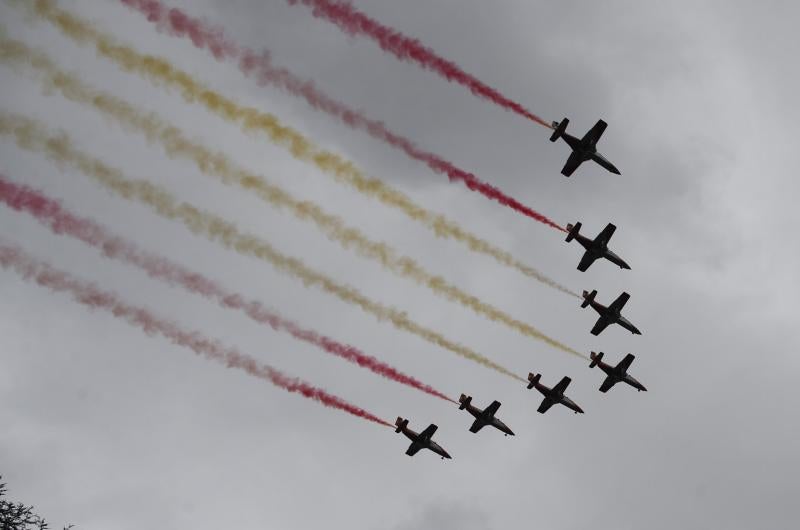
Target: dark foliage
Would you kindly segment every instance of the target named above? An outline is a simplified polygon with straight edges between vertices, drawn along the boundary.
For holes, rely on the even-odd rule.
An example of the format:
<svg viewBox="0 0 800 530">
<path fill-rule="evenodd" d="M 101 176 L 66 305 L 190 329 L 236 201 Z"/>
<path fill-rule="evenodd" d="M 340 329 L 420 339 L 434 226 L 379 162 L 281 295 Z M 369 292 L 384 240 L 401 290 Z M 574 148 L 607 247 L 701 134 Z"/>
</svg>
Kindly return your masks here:
<svg viewBox="0 0 800 530">
<path fill-rule="evenodd" d="M 45 530 L 49 528 L 48 523 L 33 511 L 33 506 L 28 506 L 20 502 L 12 502 L 5 499 L 7 489 L 6 484 L 2 482 L 2 476 L 0 476 L 0 530 Z M 73 526 L 69 525 L 63 529 L 68 530 Z"/>
</svg>

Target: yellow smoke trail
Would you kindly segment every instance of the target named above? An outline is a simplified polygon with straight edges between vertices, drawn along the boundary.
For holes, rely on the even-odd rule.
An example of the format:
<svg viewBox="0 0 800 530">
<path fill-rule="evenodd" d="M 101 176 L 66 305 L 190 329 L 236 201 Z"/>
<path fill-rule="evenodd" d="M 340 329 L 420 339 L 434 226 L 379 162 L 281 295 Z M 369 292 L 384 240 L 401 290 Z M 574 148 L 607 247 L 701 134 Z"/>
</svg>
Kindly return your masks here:
<svg viewBox="0 0 800 530">
<path fill-rule="evenodd" d="M 96 30 L 91 23 L 59 8 L 53 0 L 37 0 L 23 3 L 39 16 L 52 23 L 68 37 L 82 44 L 94 45 L 98 54 L 110 60 L 125 70 L 142 76 L 159 85 L 178 89 L 187 102 L 198 103 L 229 122 L 237 123 L 247 132 L 262 131 L 274 143 L 288 149 L 293 157 L 313 164 L 322 171 L 389 206 L 399 209 L 409 217 L 424 224 L 438 236 L 452 238 L 466 244 L 472 251 L 488 255 L 503 265 L 511 267 L 527 276 L 565 293 L 580 298 L 577 294 L 547 277 L 532 267 L 520 261 L 507 252 L 463 229 L 453 221 L 414 204 L 410 198 L 377 179 L 368 177 L 351 162 L 332 152 L 319 148 L 298 132 L 282 123 L 273 115 L 242 106 L 205 86 L 187 73 L 176 68 L 162 58 L 138 54 L 135 50 L 120 44 L 112 37 Z M 8 0 L 13 5 L 21 0 Z"/>
<path fill-rule="evenodd" d="M 398 328 L 416 335 L 438 346 L 520 381 L 524 379 L 478 353 L 412 321 L 401 311 L 372 301 L 353 288 L 336 283 L 333 279 L 311 269 L 297 259 L 281 254 L 265 241 L 254 236 L 241 233 L 235 225 L 219 217 L 178 200 L 162 188 L 145 181 L 128 179 L 120 171 L 76 149 L 65 134 L 49 134 L 42 126 L 31 120 L 20 116 L 0 112 L 0 134 L 13 136 L 18 146 L 27 150 L 42 153 L 59 165 L 64 164 L 72 166 L 83 172 L 107 189 L 128 200 L 136 200 L 150 207 L 163 217 L 182 222 L 194 233 L 203 236 L 243 255 L 256 257 L 269 263 L 277 269 L 300 279 L 305 285 L 318 287 L 348 303 L 355 305 L 382 321 L 387 320 Z"/>
<path fill-rule="evenodd" d="M 219 152 L 213 152 L 202 145 L 188 140 L 182 132 L 151 113 L 146 113 L 111 95 L 88 87 L 75 77 L 60 70 L 43 54 L 31 50 L 22 43 L 0 39 L 0 60 L 13 63 L 26 62 L 47 74 L 46 85 L 56 88 L 69 99 L 89 105 L 118 120 L 125 126 L 133 128 L 146 135 L 149 140 L 160 142 L 170 156 L 182 156 L 191 159 L 202 172 L 219 177 L 226 183 L 234 183 L 254 193 L 275 207 L 289 209 L 296 217 L 314 222 L 329 238 L 336 241 L 346 248 L 353 248 L 361 255 L 378 261 L 384 268 L 427 287 L 437 294 L 462 305 L 494 321 L 500 322 L 525 335 L 545 342 L 567 352 L 577 354 L 574 350 L 553 339 L 526 323 L 520 321 L 492 306 L 448 283 L 444 277 L 432 275 L 411 258 L 397 255 L 393 249 L 384 243 L 372 241 L 357 229 L 348 226 L 339 218 L 326 212 L 313 202 L 297 200 L 284 190 L 267 182 L 260 176 L 239 167 L 228 157 Z"/>
</svg>

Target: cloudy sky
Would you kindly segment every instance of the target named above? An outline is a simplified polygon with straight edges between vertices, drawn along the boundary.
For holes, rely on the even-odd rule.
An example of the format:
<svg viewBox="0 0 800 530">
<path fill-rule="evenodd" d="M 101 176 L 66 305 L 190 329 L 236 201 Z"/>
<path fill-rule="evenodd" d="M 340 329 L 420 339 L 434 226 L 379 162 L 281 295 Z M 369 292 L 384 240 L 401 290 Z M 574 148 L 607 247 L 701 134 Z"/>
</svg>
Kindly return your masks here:
<svg viewBox="0 0 800 530">
<path fill-rule="evenodd" d="M 514 381 L 400 331 L 257 260 L 231 253 L 136 204 L 110 195 L 77 170 L 62 168 L 0 136 L 0 171 L 17 182 L 33 185 L 144 247 L 200 271 L 302 323 L 373 354 L 454 397 L 469 392 L 480 407 L 499 399 L 501 416 L 518 435 L 507 439 L 494 429 L 469 434 L 470 417 L 456 406 L 388 381 L 112 260 L 74 240 L 54 235 L 28 216 L 0 208 L 1 238 L 78 276 L 342 396 L 389 421 L 402 414 L 414 429 L 437 423 L 437 439 L 455 458 L 444 462 L 428 452 L 406 457 L 407 440 L 387 428 L 332 410 L 215 363 L 2 271 L 0 275 L 0 470 L 13 498 L 32 503 L 54 524 L 73 522 L 81 528 L 240 528 L 489 529 L 525 525 L 540 528 L 788 528 L 796 524 L 799 345 L 796 334 L 798 193 L 793 141 L 798 136 L 797 5 L 792 2 L 577 2 L 445 0 L 359 0 L 357 7 L 423 42 L 547 120 L 569 116 L 572 133 L 580 134 L 601 117 L 609 123 L 601 149 L 623 172 L 619 177 L 587 163 L 568 180 L 559 174 L 569 149 L 549 142 L 547 130 L 475 97 L 463 88 L 386 54 L 368 40 L 350 38 L 306 9 L 277 0 L 171 0 L 171 4 L 221 25 L 244 46 L 270 50 L 274 62 L 316 82 L 321 89 L 496 185 L 562 224 L 581 220 L 589 236 L 615 222 L 614 247 L 634 268 L 627 272 L 600 261 L 584 274 L 574 270 L 582 252 L 556 231 L 498 206 L 278 90 L 261 88 L 186 41 L 160 34 L 145 19 L 112 0 L 61 0 L 61 4 L 141 51 L 163 56 L 220 92 L 272 114 L 430 209 L 444 214 L 574 290 L 597 289 L 602 303 L 628 290 L 627 315 L 644 333 L 636 337 L 614 326 L 598 337 L 588 334 L 596 316 L 571 298 L 445 239 L 346 187 L 258 135 L 248 135 L 174 93 L 128 74 L 62 36 L 55 28 L 1 2 L 0 19 L 7 35 L 45 52 L 85 81 L 161 116 L 300 197 L 309 199 L 467 290 L 581 352 L 602 351 L 614 362 L 630 351 L 637 357 L 631 371 L 650 391 L 642 394 L 620 385 L 606 395 L 597 392 L 603 375 L 577 358 L 495 324 L 329 241 L 314 226 L 208 177 L 95 112 L 42 90 L 35 77 L 0 64 L 0 107 L 69 132 L 78 147 L 138 178 L 148 179 L 270 241 L 284 252 L 521 373 L 540 372 L 546 385 L 570 375 L 570 394 L 587 412 L 579 417 L 560 406 L 538 415 L 539 395 Z"/>
</svg>

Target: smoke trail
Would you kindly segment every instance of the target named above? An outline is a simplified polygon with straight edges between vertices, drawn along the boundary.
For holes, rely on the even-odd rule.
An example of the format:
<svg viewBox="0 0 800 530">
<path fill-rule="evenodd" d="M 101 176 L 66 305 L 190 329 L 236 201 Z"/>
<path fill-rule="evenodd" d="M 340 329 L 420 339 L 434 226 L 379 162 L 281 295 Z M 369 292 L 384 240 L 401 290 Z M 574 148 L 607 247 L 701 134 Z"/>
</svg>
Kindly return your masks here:
<svg viewBox="0 0 800 530">
<path fill-rule="evenodd" d="M 383 25 L 359 11 L 348 2 L 340 2 L 328 0 L 288 0 L 289 4 L 301 3 L 311 8 L 315 17 L 326 19 L 333 23 L 350 36 L 366 36 L 376 42 L 383 50 L 392 54 L 402 61 L 415 62 L 424 69 L 434 72 L 449 81 L 455 82 L 469 89 L 474 95 L 490 101 L 505 109 L 514 112 L 550 129 L 549 123 L 526 109 L 522 105 L 507 98 L 497 91 L 466 72 L 454 63 L 441 57 L 437 53 L 421 44 L 419 40 L 407 36 L 399 31 Z"/>
<path fill-rule="evenodd" d="M 338 397 L 299 379 L 293 378 L 231 347 L 227 347 L 215 340 L 207 338 L 196 331 L 186 331 L 173 322 L 161 319 L 146 309 L 126 304 L 113 293 L 102 290 L 90 283 L 85 283 L 66 273 L 34 259 L 18 248 L 0 243 L 0 266 L 55 292 L 70 293 L 74 300 L 92 309 L 102 309 L 140 329 L 148 335 L 159 335 L 204 357 L 244 371 L 250 375 L 266 380 L 288 392 L 299 393 L 328 407 L 339 409 L 361 418 L 390 427 L 394 425 Z"/>
<path fill-rule="evenodd" d="M 189 157 L 204 173 L 218 176 L 226 183 L 235 183 L 246 190 L 254 192 L 273 206 L 289 208 L 296 217 L 314 222 L 329 238 L 338 242 L 345 248 L 353 248 L 361 255 L 377 261 L 388 270 L 429 288 L 436 294 L 458 303 L 491 320 L 502 323 L 529 337 L 544 341 L 553 346 L 568 351 L 567 347 L 549 337 L 530 325 L 514 318 L 504 312 L 451 284 L 443 277 L 431 274 L 409 257 L 396 255 L 393 249 L 384 243 L 372 241 L 357 229 L 345 225 L 341 219 L 327 213 L 317 205 L 308 201 L 299 201 L 282 189 L 268 183 L 262 178 L 239 167 L 222 153 L 213 153 L 202 145 L 190 141 L 177 129 L 168 125 L 153 114 L 145 114 L 123 101 L 110 95 L 92 90 L 81 84 L 79 80 L 53 68 L 45 69 L 51 73 L 50 83 L 59 88 L 72 99 L 92 105 L 109 115 L 119 119 L 124 125 L 135 128 L 152 140 L 162 143 L 169 155 Z M 35 63 L 43 65 L 48 59 L 41 56 Z"/>
<path fill-rule="evenodd" d="M 293 157 L 313 164 L 322 171 L 391 207 L 398 208 L 409 217 L 424 224 L 438 236 L 453 238 L 467 245 L 472 251 L 486 254 L 500 263 L 518 270 L 532 277 L 536 277 L 538 272 L 519 261 L 507 252 L 499 249 L 488 242 L 464 230 L 458 225 L 444 217 L 424 209 L 414 203 L 407 196 L 376 179 L 367 177 L 352 163 L 329 151 L 319 149 L 296 131 L 284 125 L 275 117 L 252 108 L 244 107 L 205 87 L 186 73 L 178 70 L 165 60 L 150 56 L 142 56 L 130 48 L 116 44 L 111 37 L 98 33 L 89 23 L 55 7 L 51 0 L 37 0 L 35 4 L 36 13 L 53 23 L 69 37 L 80 43 L 93 43 L 98 53 L 128 71 L 134 72 L 159 84 L 178 88 L 186 101 L 197 102 L 226 120 L 238 124 L 246 131 L 262 131 L 276 144 L 287 148 Z"/>
<path fill-rule="evenodd" d="M 202 20 L 191 16 L 177 8 L 168 8 L 158 0 L 119 0 L 144 15 L 160 29 L 178 37 L 188 37 L 196 47 L 208 49 L 218 60 L 235 60 L 243 74 L 255 78 L 260 86 L 273 85 L 297 97 L 301 97 L 314 108 L 335 117 L 352 128 L 365 131 L 371 136 L 405 152 L 408 156 L 425 164 L 434 172 L 447 175 L 449 180 L 461 182 L 470 189 L 531 218 L 557 228 L 562 229 L 542 214 L 525 205 L 469 172 L 459 168 L 452 163 L 415 145 L 412 141 L 389 130 L 382 122 L 370 119 L 360 111 L 349 107 L 325 94 L 311 81 L 300 78 L 287 69 L 274 66 L 267 51 L 257 52 L 240 46 L 228 39 L 221 27 L 213 26 Z"/>
<path fill-rule="evenodd" d="M 240 310 L 258 323 L 268 325 L 277 331 L 287 332 L 297 339 L 304 341 L 382 376 L 451 402 L 455 401 L 429 386 L 352 346 L 340 343 L 330 338 L 304 328 L 269 311 L 258 301 L 248 300 L 242 295 L 227 291 L 220 285 L 210 279 L 163 258 L 143 252 L 131 242 L 112 235 L 104 228 L 89 219 L 76 216 L 63 208 L 60 203 L 29 187 L 15 184 L 0 173 L 0 200 L 13 209 L 27 212 L 58 234 L 67 234 L 102 251 L 107 257 L 119 260 L 141 268 L 150 276 L 173 285 L 178 285 L 192 292 L 213 300 L 223 307 Z"/>
<path fill-rule="evenodd" d="M 405 313 L 370 300 L 354 288 L 336 283 L 333 279 L 308 267 L 301 260 L 281 254 L 265 241 L 254 236 L 241 233 L 235 225 L 217 216 L 199 209 L 187 203 L 181 203 L 164 189 L 145 181 L 128 179 L 118 170 L 75 149 L 65 134 L 49 135 L 36 123 L 26 118 L 0 113 L 0 134 L 13 135 L 18 146 L 24 149 L 43 153 L 56 163 L 70 165 L 85 173 L 107 189 L 128 200 L 136 200 L 148 206 L 164 218 L 182 222 L 191 232 L 203 236 L 243 255 L 255 257 L 269 263 L 278 270 L 298 278 L 307 286 L 315 286 L 371 314 L 381 321 L 388 320 L 396 327 L 413 334 L 445 349 L 520 381 L 525 381 L 507 369 L 466 347 L 445 338 L 441 335 L 410 320 Z"/>
</svg>

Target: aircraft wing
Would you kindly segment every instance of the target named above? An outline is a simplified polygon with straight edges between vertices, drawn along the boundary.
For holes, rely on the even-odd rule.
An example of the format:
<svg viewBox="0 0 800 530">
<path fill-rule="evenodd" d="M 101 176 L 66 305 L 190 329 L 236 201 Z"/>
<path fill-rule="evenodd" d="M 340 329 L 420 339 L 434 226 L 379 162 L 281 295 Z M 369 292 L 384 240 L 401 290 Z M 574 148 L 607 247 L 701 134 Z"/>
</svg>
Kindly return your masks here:
<svg viewBox="0 0 800 530">
<path fill-rule="evenodd" d="M 586 251 L 581 259 L 577 268 L 580 272 L 585 272 L 597 258 L 593 256 L 591 252 Z"/>
<path fill-rule="evenodd" d="M 419 439 L 421 439 L 430 440 L 437 429 L 437 427 L 435 424 L 431 424 L 419 434 Z"/>
<path fill-rule="evenodd" d="M 604 393 L 608 391 L 610 389 L 615 385 L 617 381 L 613 377 L 609 376 L 607 376 L 601 386 L 599 390 Z"/>
<path fill-rule="evenodd" d="M 626 356 L 617 366 L 617 368 L 622 368 L 623 371 L 627 371 L 627 370 L 631 364 L 635 357 L 631 354 L 630 353 L 626 355 Z"/>
<path fill-rule="evenodd" d="M 555 402 L 547 398 L 545 398 L 537 409 L 538 413 L 545 413 L 554 403 Z"/>
<path fill-rule="evenodd" d="M 484 414 L 485 413 L 491 416 L 494 416 L 499 408 L 501 404 L 501 403 L 495 400 L 484 410 Z"/>
<path fill-rule="evenodd" d="M 628 300 L 629 300 L 630 296 L 627 292 L 623 292 L 608 308 L 613 311 L 618 312 L 624 307 Z"/>
<path fill-rule="evenodd" d="M 596 144 L 604 132 L 607 126 L 607 123 L 601 119 L 587 132 L 582 139 L 583 144 L 588 140 L 592 145 Z"/>
<path fill-rule="evenodd" d="M 610 239 L 615 232 L 616 226 L 611 223 L 609 223 L 603 230 L 595 239 L 596 242 L 599 241 L 606 245 L 607 245 Z"/>
<path fill-rule="evenodd" d="M 572 380 L 567 376 L 565 376 L 554 386 L 552 390 L 562 395 Z"/>
<path fill-rule="evenodd" d="M 419 450 L 423 448 L 423 446 L 415 441 L 411 443 L 406 452 L 407 455 L 412 456 L 416 454 Z"/>
<path fill-rule="evenodd" d="M 596 336 L 599 335 L 609 324 L 611 322 L 603 317 L 600 317 L 597 321 L 590 333 Z"/>
<path fill-rule="evenodd" d="M 575 151 L 573 151 L 568 158 L 563 168 L 562 169 L 561 174 L 567 177 L 571 176 L 574 171 L 579 167 L 584 160 L 581 154 Z"/>
<path fill-rule="evenodd" d="M 479 432 L 486 424 L 479 419 L 476 419 L 473 423 L 469 430 L 470 432 L 475 433 Z"/>
</svg>

